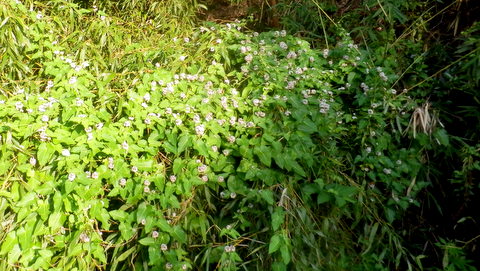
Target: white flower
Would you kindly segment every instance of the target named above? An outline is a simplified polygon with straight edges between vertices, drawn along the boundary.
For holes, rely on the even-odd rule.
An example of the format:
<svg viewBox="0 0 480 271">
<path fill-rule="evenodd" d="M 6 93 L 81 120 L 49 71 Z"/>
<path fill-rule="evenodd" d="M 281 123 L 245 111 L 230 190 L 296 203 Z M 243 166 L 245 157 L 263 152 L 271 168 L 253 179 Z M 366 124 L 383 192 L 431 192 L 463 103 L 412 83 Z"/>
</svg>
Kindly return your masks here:
<svg viewBox="0 0 480 271">
<path fill-rule="evenodd" d="M 230 118 L 229 123 L 233 126 L 236 122 L 236 118 L 237 117 L 233 116 L 231 117 Z"/>
<path fill-rule="evenodd" d="M 175 122 L 176 125 L 179 126 L 182 124 L 182 120 L 180 119 L 176 119 Z"/>
<path fill-rule="evenodd" d="M 323 57 L 326 58 L 327 58 L 329 54 L 329 50 L 328 49 L 324 49 L 323 52 Z"/>
<path fill-rule="evenodd" d="M 69 79 L 69 84 L 73 85 L 74 84 L 77 82 L 77 77 L 74 76 Z"/>
<path fill-rule="evenodd" d="M 170 263 L 166 263 L 166 265 L 165 266 L 167 270 L 170 270 L 173 266 L 174 265 Z"/>
<path fill-rule="evenodd" d="M 195 114 L 193 118 L 193 122 L 195 123 L 199 123 L 200 121 L 200 116 L 197 114 Z"/>
<path fill-rule="evenodd" d="M 380 72 L 379 75 L 383 81 L 387 81 L 388 79 L 388 78 L 385 74 L 384 72 Z"/>
<path fill-rule="evenodd" d="M 44 122 L 48 122 L 49 121 L 49 117 L 47 115 L 43 115 L 41 118 L 42 121 Z"/>
<path fill-rule="evenodd" d="M 204 125 L 200 125 L 195 127 L 196 134 L 200 136 L 204 134 L 205 130 L 205 129 Z"/>
<path fill-rule="evenodd" d="M 134 173 L 138 172 L 138 168 L 136 166 L 132 166 L 131 169 L 132 172 Z"/>
<path fill-rule="evenodd" d="M 287 58 L 290 59 L 294 59 L 298 56 L 297 55 L 294 51 L 290 51 L 287 55 Z"/>
<path fill-rule="evenodd" d="M 227 138 L 227 139 L 229 143 L 234 143 L 236 139 L 235 136 L 231 135 Z"/>
<path fill-rule="evenodd" d="M 261 118 L 265 117 L 266 113 L 265 115 L 265 112 L 259 111 L 260 112 L 255 112 L 255 115 L 259 117 L 263 117 Z"/>
<path fill-rule="evenodd" d="M 158 238 L 159 234 L 157 231 L 153 231 L 152 233 L 152 237 L 154 238 Z"/>
<path fill-rule="evenodd" d="M 245 58 L 244 58 L 247 63 L 249 63 L 253 60 L 253 56 L 251 54 L 247 54 L 249 55 L 245 56 Z"/>
<path fill-rule="evenodd" d="M 127 127 L 131 127 L 131 121 L 128 121 L 128 120 L 124 122 L 124 126 Z"/>
<path fill-rule="evenodd" d="M 177 178 L 176 177 L 175 175 L 171 175 L 169 178 L 172 183 L 175 183 Z"/>
<path fill-rule="evenodd" d="M 168 246 L 165 244 L 161 244 L 161 250 L 164 251 L 168 250 Z"/>
<path fill-rule="evenodd" d="M 207 182 L 209 180 L 208 177 L 209 176 L 203 175 L 201 178 L 203 182 Z"/>
<path fill-rule="evenodd" d="M 125 186 L 127 182 L 125 178 L 123 178 L 119 180 L 119 185 L 123 187 Z"/>
<path fill-rule="evenodd" d="M 20 102 L 16 102 L 15 105 L 17 110 L 22 111 L 23 111 L 23 109 L 24 105 Z"/>
<path fill-rule="evenodd" d="M 294 81 L 289 81 L 287 84 L 287 85 L 286 89 L 290 89 L 289 90 L 294 88 L 296 84 L 296 82 Z"/>
<path fill-rule="evenodd" d="M 37 161 L 34 157 L 31 157 L 29 161 L 32 166 L 35 166 Z"/>
<path fill-rule="evenodd" d="M 125 150 L 128 150 L 129 146 L 127 142 L 125 140 L 122 144 L 122 148 Z"/>
<path fill-rule="evenodd" d="M 392 170 L 391 172 L 391 169 L 385 168 L 384 167 L 383 172 L 388 175 L 391 174 Z"/>
<path fill-rule="evenodd" d="M 103 128 L 104 124 L 100 122 L 101 123 L 96 124 L 96 128 L 99 130 Z"/>
<path fill-rule="evenodd" d="M 48 104 L 41 104 L 40 106 L 39 104 L 38 110 L 41 112 L 45 112 L 48 107 Z"/>
<path fill-rule="evenodd" d="M 183 56 L 183 55 L 179 57 L 180 62 L 181 61 L 184 61 L 186 58 L 186 56 Z"/>
<path fill-rule="evenodd" d="M 84 233 L 82 233 L 79 237 L 80 241 L 84 243 L 86 243 L 90 241 L 90 239 L 88 235 Z"/>
<path fill-rule="evenodd" d="M 231 252 L 235 252 L 235 246 L 233 245 L 229 246 L 225 246 L 225 252 L 229 253 Z"/>
<path fill-rule="evenodd" d="M 150 192 L 150 188 L 147 186 L 145 186 L 144 189 L 144 193 L 149 193 Z"/>
<path fill-rule="evenodd" d="M 208 168 L 206 165 L 203 164 L 199 166 L 198 167 L 197 169 L 199 173 L 205 173 Z"/>
<path fill-rule="evenodd" d="M 232 199 L 236 198 L 236 193 L 234 192 L 233 191 L 230 195 L 230 196 Z"/>
<path fill-rule="evenodd" d="M 37 13 L 36 17 L 39 21 L 40 20 L 43 18 L 43 15 L 40 13 Z"/>
<path fill-rule="evenodd" d="M 218 147 L 215 145 L 211 147 L 212 151 L 217 152 L 218 152 Z"/>
<path fill-rule="evenodd" d="M 218 182 L 221 182 L 219 183 L 224 182 L 224 177 L 222 176 L 218 176 Z"/>
<path fill-rule="evenodd" d="M 68 180 L 70 181 L 74 181 L 76 177 L 76 174 L 74 173 L 69 173 L 68 176 Z"/>
<path fill-rule="evenodd" d="M 374 113 L 372 109 L 368 109 L 368 114 L 371 115 Z"/>
<path fill-rule="evenodd" d="M 213 115 L 210 111 L 205 117 L 205 119 L 207 122 L 213 120 Z"/>
<path fill-rule="evenodd" d="M 108 167 L 111 169 L 115 168 L 114 167 L 114 159 L 111 157 L 108 158 L 108 164 L 109 162 Z"/>
<path fill-rule="evenodd" d="M 99 173 L 97 172 L 93 172 L 91 176 L 92 179 L 98 179 L 99 175 Z"/>
<path fill-rule="evenodd" d="M 285 50 L 288 49 L 288 45 L 284 42 L 280 42 L 280 44 L 279 44 L 281 48 Z"/>
<path fill-rule="evenodd" d="M 67 149 L 63 149 L 62 151 L 62 155 L 67 157 L 71 155 L 69 150 Z"/>
</svg>

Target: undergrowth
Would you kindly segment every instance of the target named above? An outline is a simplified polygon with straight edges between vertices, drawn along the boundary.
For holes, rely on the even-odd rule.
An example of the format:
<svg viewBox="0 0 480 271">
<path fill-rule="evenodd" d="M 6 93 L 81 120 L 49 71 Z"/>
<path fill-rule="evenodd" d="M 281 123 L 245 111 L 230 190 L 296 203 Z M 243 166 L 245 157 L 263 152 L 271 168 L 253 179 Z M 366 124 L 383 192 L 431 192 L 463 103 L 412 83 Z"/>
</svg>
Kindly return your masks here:
<svg viewBox="0 0 480 271">
<path fill-rule="evenodd" d="M 406 74 L 396 69 L 394 59 L 380 60 L 382 54 L 363 46 L 342 27 L 325 17 L 321 31 L 334 30 L 323 43 L 291 35 L 284 30 L 258 33 L 248 29 L 242 21 L 220 24 L 204 22 L 195 25 L 194 14 L 201 5 L 195 1 L 23 1 L 9 1 L 0 3 L 1 104 L 0 201 L 0 269 L 5 270 L 248 270 L 411 270 L 422 268 L 422 254 L 411 251 L 405 241 L 408 233 L 398 230 L 406 211 L 421 205 L 419 194 L 430 182 L 419 177 L 424 169 L 426 148 L 450 146 L 450 138 L 429 105 L 411 97 L 408 89 L 398 83 Z M 470 267 L 468 260 L 450 265 Z M 448 241 L 441 241 L 438 246 L 449 250 Z M 461 259 L 463 251 L 449 249 L 454 253 Z"/>
</svg>

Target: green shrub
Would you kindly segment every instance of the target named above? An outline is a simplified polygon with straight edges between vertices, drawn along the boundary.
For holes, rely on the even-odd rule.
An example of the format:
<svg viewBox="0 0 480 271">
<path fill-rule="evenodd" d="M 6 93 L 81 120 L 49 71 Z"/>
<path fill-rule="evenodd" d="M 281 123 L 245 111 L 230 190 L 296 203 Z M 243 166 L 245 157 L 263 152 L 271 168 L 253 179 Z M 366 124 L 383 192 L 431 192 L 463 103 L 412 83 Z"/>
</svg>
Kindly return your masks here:
<svg viewBox="0 0 480 271">
<path fill-rule="evenodd" d="M 193 30 L 175 31 L 149 24 L 135 25 L 101 10 L 84 9 L 68 1 L 53 1 L 28 7 L 16 1 L 0 3 L 5 31 L 0 40 L 9 65 L 2 66 L 0 98 L 1 104 L 0 204 L 1 224 L 0 267 L 4 270 L 149 270 L 178 269 L 265 270 L 412 269 L 419 261 L 404 246 L 402 238 L 393 225 L 410 206 L 418 205 L 415 195 L 427 184 L 415 179 L 421 167 L 422 154 L 416 140 L 411 143 L 409 124 L 420 141 L 431 142 L 420 122 L 410 122 L 411 117 L 420 117 L 415 102 L 399 89 L 392 88 L 399 76 L 389 67 L 377 67 L 369 58 L 369 52 L 358 47 L 344 30 L 338 28 L 338 42 L 325 49 L 312 49 L 308 42 L 281 31 L 259 33 L 244 30 L 242 23 L 220 25 L 208 24 Z M 448 138 L 443 129 L 436 129 L 433 136 L 442 144 L 448 144 Z M 127 12 L 135 2 L 121 2 L 119 10 Z M 22 41 L 10 38 L 20 30 Z"/>
</svg>

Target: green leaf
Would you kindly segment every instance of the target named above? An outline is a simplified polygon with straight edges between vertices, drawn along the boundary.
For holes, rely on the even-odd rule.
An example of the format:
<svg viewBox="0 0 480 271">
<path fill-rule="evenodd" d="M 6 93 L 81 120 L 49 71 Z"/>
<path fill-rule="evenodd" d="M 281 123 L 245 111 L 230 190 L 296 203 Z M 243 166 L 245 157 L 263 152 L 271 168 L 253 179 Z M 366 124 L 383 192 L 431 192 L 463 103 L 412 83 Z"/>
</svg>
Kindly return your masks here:
<svg viewBox="0 0 480 271">
<path fill-rule="evenodd" d="M 150 237 L 146 237 L 144 238 L 139 240 L 138 242 L 143 245 L 146 246 L 150 246 L 155 244 L 156 243 L 154 238 Z"/>
<path fill-rule="evenodd" d="M 94 247 L 92 255 L 97 259 L 101 261 L 99 262 L 106 263 L 107 261 L 107 257 L 106 259 L 105 251 L 101 246 L 97 244 L 93 244 L 92 246 Z"/>
<path fill-rule="evenodd" d="M 144 160 L 142 161 L 136 162 L 135 164 L 138 168 L 139 170 L 144 171 L 151 171 L 153 169 L 153 165 L 154 161 L 152 160 Z"/>
<path fill-rule="evenodd" d="M 275 271 L 287 271 L 287 266 L 282 262 L 274 262 L 272 265 L 272 270 Z"/>
<path fill-rule="evenodd" d="M 281 246 L 280 249 L 281 254 L 284 264 L 288 265 L 287 264 L 291 261 L 291 255 L 288 246 L 284 245 L 285 246 Z"/>
<path fill-rule="evenodd" d="M 179 242 L 184 243 L 187 241 L 187 237 L 185 232 L 183 230 L 179 225 L 176 225 L 174 228 L 173 233 L 172 231 L 172 236 L 179 241 Z"/>
<path fill-rule="evenodd" d="M 308 134 L 311 134 L 317 131 L 317 127 L 315 123 L 311 120 L 307 118 L 303 120 L 303 124 L 302 122 L 298 127 L 298 130 L 304 132 Z"/>
<path fill-rule="evenodd" d="M 62 213 L 58 212 L 52 212 L 54 213 L 50 214 L 48 221 L 48 225 L 50 229 L 51 232 L 54 233 L 62 226 L 61 220 L 62 216 Z"/>
<path fill-rule="evenodd" d="M 121 210 L 114 210 L 109 212 L 110 216 L 115 220 L 120 221 L 125 221 L 128 215 L 125 211 Z"/>
<path fill-rule="evenodd" d="M 306 177 L 306 173 L 297 161 L 293 160 L 291 160 L 289 161 L 290 165 L 295 173 L 303 177 Z"/>
<path fill-rule="evenodd" d="M 433 134 L 436 139 L 437 139 L 440 144 L 444 146 L 448 146 L 449 144 L 449 137 L 445 129 L 437 129 Z"/>
<path fill-rule="evenodd" d="M 137 248 L 136 246 L 133 247 L 124 252 L 119 256 L 114 258 L 114 261 L 118 263 L 119 262 L 123 261 L 129 257 Z"/>
<path fill-rule="evenodd" d="M 2 241 L 2 245 L 0 251 L 0 255 L 4 255 L 11 251 L 11 250 L 13 247 L 17 242 L 17 240 L 16 235 L 14 231 L 12 231 L 7 234 L 7 235 Z"/>
<path fill-rule="evenodd" d="M 42 142 L 38 148 L 37 155 L 37 159 L 41 167 L 42 166 L 46 165 L 49 162 L 53 155 L 55 151 L 54 147 L 50 144 L 50 143 Z"/>
<path fill-rule="evenodd" d="M 208 152 L 208 148 L 206 144 L 200 139 L 198 140 L 197 140 L 195 144 L 195 148 L 198 152 L 201 155 L 207 157 L 209 156 Z"/>
<path fill-rule="evenodd" d="M 269 190 L 260 190 L 259 193 L 262 199 L 263 199 L 270 205 L 274 205 L 275 203 L 273 195 L 273 192 Z"/>
<path fill-rule="evenodd" d="M 329 193 L 325 191 L 321 191 L 318 193 L 317 200 L 317 204 L 322 204 L 327 202 L 330 201 L 331 197 Z"/>
<path fill-rule="evenodd" d="M 282 238 L 281 236 L 276 234 L 277 235 L 273 235 L 271 239 L 269 244 L 269 248 L 268 253 L 271 254 L 277 251 L 280 247 L 282 242 Z"/>
<path fill-rule="evenodd" d="M 129 224 L 121 222 L 119 226 L 119 229 L 121 233 L 121 235 L 124 240 L 128 240 L 133 236 L 135 232 L 131 226 Z"/>
<path fill-rule="evenodd" d="M 268 147 L 263 145 L 255 148 L 254 147 L 254 152 L 259 158 L 262 163 L 270 168 L 271 164 L 272 150 Z"/>
<path fill-rule="evenodd" d="M 185 134 L 181 136 L 178 143 L 177 154 L 179 154 L 186 150 L 187 148 L 191 146 L 191 139 L 190 135 L 186 134 Z"/>
<path fill-rule="evenodd" d="M 34 201 L 36 197 L 36 193 L 34 192 L 30 192 L 26 194 L 21 198 L 21 200 L 15 205 L 18 207 L 27 207 L 31 205 Z"/>
<path fill-rule="evenodd" d="M 177 158 L 174 160 L 173 167 L 173 173 L 177 175 L 180 173 L 182 168 L 183 168 L 184 164 L 182 159 L 181 158 Z"/>
<path fill-rule="evenodd" d="M 283 224 L 285 215 L 286 214 L 283 208 L 281 207 L 276 207 L 272 215 L 272 227 L 273 231 L 274 231 L 278 230 L 281 225 Z"/>
<path fill-rule="evenodd" d="M 162 218 L 160 218 L 156 221 L 157 226 L 163 231 L 169 233 L 173 230 L 172 229 L 170 225 L 171 224 L 168 224 L 166 220 Z"/>
</svg>

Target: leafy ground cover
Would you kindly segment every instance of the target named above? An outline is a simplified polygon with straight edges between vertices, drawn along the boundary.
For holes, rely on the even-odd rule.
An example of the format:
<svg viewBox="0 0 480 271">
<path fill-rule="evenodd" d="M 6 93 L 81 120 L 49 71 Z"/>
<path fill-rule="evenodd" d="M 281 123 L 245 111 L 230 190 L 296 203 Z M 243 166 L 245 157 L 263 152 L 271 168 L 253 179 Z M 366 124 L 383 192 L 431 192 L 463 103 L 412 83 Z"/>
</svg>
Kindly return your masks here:
<svg viewBox="0 0 480 271">
<path fill-rule="evenodd" d="M 50 2 L 5 1 L 0 4 L 1 102 L 0 202 L 1 226 L 0 266 L 2 270 L 290 270 L 294 269 L 319 270 L 413 269 L 421 266 L 421 256 L 410 253 L 395 225 L 409 207 L 419 205 L 416 195 L 428 184 L 416 178 L 422 167 L 422 150 L 426 144 L 449 145 L 449 138 L 443 128 L 431 125 L 428 104 L 420 105 L 396 84 L 401 76 L 392 63 L 381 67 L 369 50 L 356 44 L 347 31 L 334 24 L 336 36 L 322 48 L 314 47 L 306 40 L 292 35 L 283 30 L 258 33 L 247 29 L 243 22 L 221 24 L 203 23 L 195 27 L 176 18 L 128 19 L 128 11 L 136 6 L 85 6 L 59 0 Z M 165 6 L 150 6 L 152 12 Z"/>
</svg>

